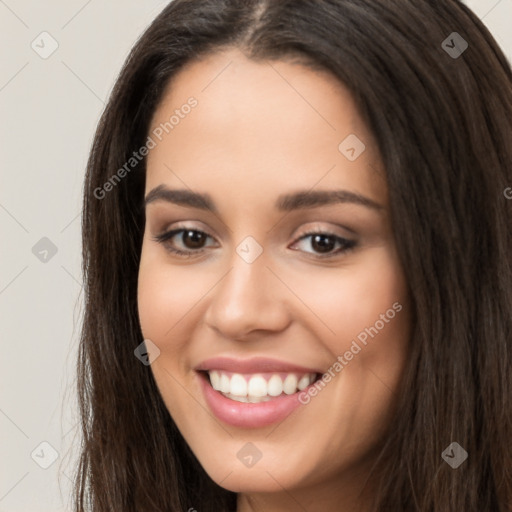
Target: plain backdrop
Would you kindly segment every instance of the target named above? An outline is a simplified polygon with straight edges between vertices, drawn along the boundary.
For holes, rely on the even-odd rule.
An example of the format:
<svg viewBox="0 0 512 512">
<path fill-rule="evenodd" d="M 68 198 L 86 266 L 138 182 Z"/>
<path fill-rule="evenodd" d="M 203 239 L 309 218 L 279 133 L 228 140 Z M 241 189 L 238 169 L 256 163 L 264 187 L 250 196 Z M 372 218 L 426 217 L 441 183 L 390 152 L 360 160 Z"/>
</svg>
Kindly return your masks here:
<svg viewBox="0 0 512 512">
<path fill-rule="evenodd" d="M 119 70 L 130 49 L 143 30 L 168 2 L 163 0 L 55 0 L 47 2 L 32 0 L 0 0 L 0 138 L 1 160 L 0 215 L 2 250 L 0 270 L 1 347 L 0 370 L 0 512 L 53 512 L 70 510 L 70 477 L 75 463 L 77 419 L 74 397 L 75 360 L 81 316 L 81 252 L 80 229 L 81 193 L 86 161 L 95 128 Z M 468 4 L 490 29 L 510 61 L 512 56 L 512 0 L 467 0 Z"/>
</svg>

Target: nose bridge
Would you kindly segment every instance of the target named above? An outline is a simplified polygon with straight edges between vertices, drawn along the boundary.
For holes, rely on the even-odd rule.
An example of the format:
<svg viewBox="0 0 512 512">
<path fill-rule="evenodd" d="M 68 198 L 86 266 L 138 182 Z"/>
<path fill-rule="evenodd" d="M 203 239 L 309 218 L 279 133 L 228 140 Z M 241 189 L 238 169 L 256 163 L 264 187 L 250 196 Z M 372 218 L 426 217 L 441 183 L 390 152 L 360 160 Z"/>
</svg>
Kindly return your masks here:
<svg viewBox="0 0 512 512">
<path fill-rule="evenodd" d="M 286 324 L 287 317 L 284 300 L 279 297 L 280 293 L 279 284 L 274 276 L 267 266 L 270 262 L 266 253 L 261 245 L 253 237 L 247 237 L 235 248 L 229 261 L 229 271 L 213 290 L 213 294 L 206 315 L 207 323 L 226 336 L 234 339 L 242 337 L 253 330 L 274 330 L 283 328 Z"/>
</svg>

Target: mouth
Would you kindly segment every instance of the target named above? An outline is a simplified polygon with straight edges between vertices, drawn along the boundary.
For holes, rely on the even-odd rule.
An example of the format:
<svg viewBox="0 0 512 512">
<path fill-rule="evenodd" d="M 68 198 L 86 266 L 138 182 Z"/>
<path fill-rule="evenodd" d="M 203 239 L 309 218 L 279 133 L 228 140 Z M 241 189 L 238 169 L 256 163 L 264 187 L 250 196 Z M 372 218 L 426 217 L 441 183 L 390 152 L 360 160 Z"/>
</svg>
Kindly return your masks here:
<svg viewBox="0 0 512 512">
<path fill-rule="evenodd" d="M 211 412 L 218 419 L 230 425 L 243 428 L 258 428 L 270 425 L 283 420 L 297 408 L 304 405 L 299 399 L 301 393 L 307 392 L 322 376 L 322 372 L 312 369 L 282 363 L 266 359 L 254 359 L 246 361 L 223 358 L 217 358 L 208 361 L 195 368 L 205 400 Z"/>
<path fill-rule="evenodd" d="M 289 373 L 285 372 L 273 373 L 268 373 L 245 374 L 230 372 L 222 370 L 211 370 L 202 372 L 212 388 L 227 398 L 231 400 L 243 403 L 259 403 L 274 400 L 283 395 L 293 395 L 304 390 L 319 379 L 321 375 L 318 373 Z"/>
</svg>

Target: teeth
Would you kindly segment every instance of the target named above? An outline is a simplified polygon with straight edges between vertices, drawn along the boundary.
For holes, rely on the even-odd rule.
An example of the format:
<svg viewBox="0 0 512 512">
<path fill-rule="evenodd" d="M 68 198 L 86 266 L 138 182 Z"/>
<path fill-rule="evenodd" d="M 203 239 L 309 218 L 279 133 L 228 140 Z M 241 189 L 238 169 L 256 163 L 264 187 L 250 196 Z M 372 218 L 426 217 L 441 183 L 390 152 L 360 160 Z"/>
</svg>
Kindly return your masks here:
<svg viewBox="0 0 512 512">
<path fill-rule="evenodd" d="M 283 389 L 285 393 L 289 395 L 292 394 L 296 392 L 297 388 L 298 381 L 296 375 L 292 374 L 289 374 L 285 379 L 284 383 L 283 384 Z"/>
<path fill-rule="evenodd" d="M 248 392 L 248 386 L 247 382 L 243 376 L 239 374 L 234 374 L 231 379 L 230 384 L 230 388 L 227 392 L 233 395 L 238 396 L 247 396 Z"/>
<path fill-rule="evenodd" d="M 209 371 L 210 381 L 212 386 L 215 390 L 219 391 L 220 389 L 220 376 L 218 372 L 216 371 L 211 371 L 210 373 Z"/>
<path fill-rule="evenodd" d="M 219 390 L 224 393 L 229 393 L 230 391 L 230 381 L 229 377 L 225 374 L 221 372 L 220 379 Z"/>
<path fill-rule="evenodd" d="M 268 384 L 268 395 L 275 397 L 275 396 L 279 396 L 283 391 L 283 382 L 279 375 L 274 375 L 269 379 Z"/>
<path fill-rule="evenodd" d="M 260 374 L 248 375 L 244 375 L 236 373 L 232 374 L 218 370 L 212 370 L 208 372 L 210 379 L 210 383 L 215 390 L 219 391 L 227 397 L 238 402 L 257 403 L 270 400 L 274 397 L 284 394 L 290 395 L 303 390 L 315 381 L 316 377 L 315 373 L 300 375 L 291 373 L 287 374 L 275 374 L 264 376 Z"/>
<path fill-rule="evenodd" d="M 307 387 L 311 383 L 308 375 L 304 375 L 298 382 L 297 386 L 300 391 L 301 391 Z"/>
<path fill-rule="evenodd" d="M 254 397 L 263 397 L 267 395 L 267 382 L 263 377 L 259 376 L 253 376 L 249 381 L 247 395 Z M 236 374 L 232 378 L 234 378 Z M 232 393 L 235 394 L 237 393 Z"/>
<path fill-rule="evenodd" d="M 257 403 L 271 400 L 271 397 L 267 396 L 261 397 L 235 396 L 237 395 L 227 394 L 223 395 L 235 401 L 247 403 Z"/>
</svg>

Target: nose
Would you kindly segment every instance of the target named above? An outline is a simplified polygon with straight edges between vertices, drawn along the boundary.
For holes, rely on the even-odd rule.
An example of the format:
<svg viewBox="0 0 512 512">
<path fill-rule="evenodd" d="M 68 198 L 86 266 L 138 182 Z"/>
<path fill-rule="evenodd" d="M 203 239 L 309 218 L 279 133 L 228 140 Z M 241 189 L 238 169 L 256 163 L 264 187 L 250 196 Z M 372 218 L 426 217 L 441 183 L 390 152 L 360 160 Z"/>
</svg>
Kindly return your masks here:
<svg viewBox="0 0 512 512">
<path fill-rule="evenodd" d="M 224 337 L 235 340 L 245 340 L 255 331 L 277 331 L 284 330 L 290 322 L 290 312 L 287 306 L 286 288 L 267 266 L 268 260 L 262 255 L 251 263 L 246 262 L 235 252 L 233 257 L 230 261 L 230 269 L 212 290 L 211 300 L 205 313 L 205 323 Z"/>
</svg>

